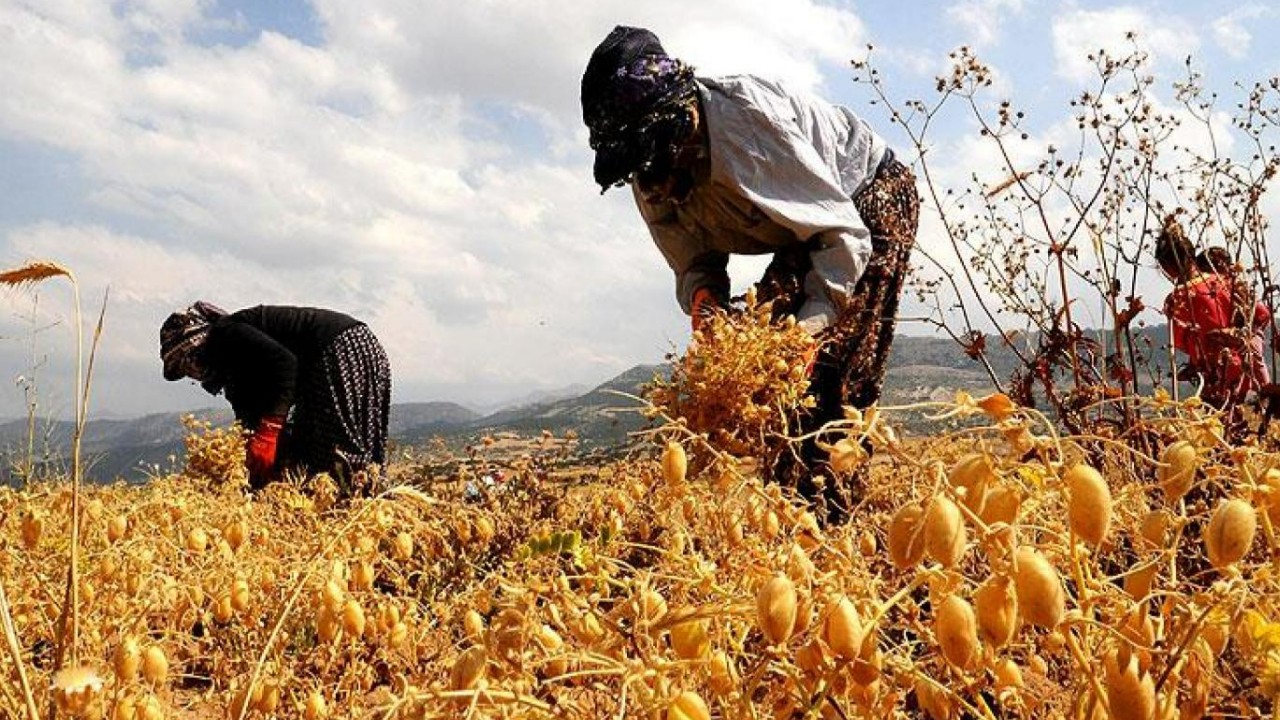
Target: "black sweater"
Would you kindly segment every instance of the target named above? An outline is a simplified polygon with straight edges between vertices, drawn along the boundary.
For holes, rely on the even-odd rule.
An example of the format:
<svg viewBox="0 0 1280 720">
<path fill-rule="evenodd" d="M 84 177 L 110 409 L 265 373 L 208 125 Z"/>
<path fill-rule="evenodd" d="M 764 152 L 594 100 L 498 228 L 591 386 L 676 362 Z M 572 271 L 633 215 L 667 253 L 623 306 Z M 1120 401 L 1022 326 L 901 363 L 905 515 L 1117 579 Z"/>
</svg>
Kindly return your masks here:
<svg viewBox="0 0 1280 720">
<path fill-rule="evenodd" d="M 211 373 L 205 387 L 213 392 L 223 390 L 238 419 L 246 428 L 255 429 L 263 417 L 285 415 L 293 404 L 301 386 L 334 338 L 347 329 L 363 323 L 342 313 L 318 308 L 279 306 L 258 306 L 236 312 L 214 322 L 204 348 L 204 360 Z"/>
</svg>

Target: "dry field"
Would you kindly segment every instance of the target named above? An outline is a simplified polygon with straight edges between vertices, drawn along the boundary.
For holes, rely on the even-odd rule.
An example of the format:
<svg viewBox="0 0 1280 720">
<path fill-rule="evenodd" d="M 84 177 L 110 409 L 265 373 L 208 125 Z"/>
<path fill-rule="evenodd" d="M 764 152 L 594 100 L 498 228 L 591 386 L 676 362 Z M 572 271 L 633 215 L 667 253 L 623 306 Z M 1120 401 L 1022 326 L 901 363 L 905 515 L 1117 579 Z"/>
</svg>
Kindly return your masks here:
<svg viewBox="0 0 1280 720">
<path fill-rule="evenodd" d="M 1280 455 L 1225 443 L 1217 418 L 1194 402 L 1145 399 L 1145 423 L 1132 437 L 1059 437 L 1041 416 L 993 395 L 914 407 L 938 417 L 936 437 L 902 442 L 891 429 L 905 407 L 849 416 L 826 436 L 837 471 L 871 473 L 850 524 L 826 529 L 784 489 L 760 482 L 758 469 L 785 428 L 785 408 L 801 396 L 804 338 L 751 316 L 707 329 L 672 380 L 654 394 L 656 418 L 675 418 L 639 440 L 632 457 L 557 480 L 538 471 L 536 442 L 499 487 L 466 498 L 466 478 L 433 482 L 402 468 L 395 477 L 414 480 L 371 498 L 335 505 L 327 484 L 277 484 L 254 498 L 243 493 L 239 438 L 227 430 L 192 426 L 186 470 L 143 486 L 92 487 L 84 490 L 75 631 L 65 622 L 71 490 L 58 481 L 0 494 L 0 579 L 3 583 L 0 716 L 139 718 L 744 718 L 1023 717 L 1118 718 L 1277 717 L 1280 675 Z M 859 438 L 876 446 L 874 459 L 865 457 Z"/>
</svg>

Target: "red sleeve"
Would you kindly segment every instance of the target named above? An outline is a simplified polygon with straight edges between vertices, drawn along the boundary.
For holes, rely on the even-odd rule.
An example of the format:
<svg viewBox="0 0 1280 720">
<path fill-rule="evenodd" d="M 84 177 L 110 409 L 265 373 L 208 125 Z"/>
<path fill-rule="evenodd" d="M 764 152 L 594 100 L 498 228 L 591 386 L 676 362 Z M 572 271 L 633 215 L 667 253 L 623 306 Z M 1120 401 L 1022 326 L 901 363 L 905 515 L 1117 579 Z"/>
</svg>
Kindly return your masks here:
<svg viewBox="0 0 1280 720">
<path fill-rule="evenodd" d="M 1255 330 L 1264 329 L 1271 321 L 1272 314 L 1269 308 L 1263 303 L 1259 301 L 1255 304 L 1255 308 L 1253 318 L 1253 326 Z"/>
<path fill-rule="evenodd" d="M 1187 354 L 1192 362 L 1197 360 L 1191 347 L 1188 323 L 1189 317 L 1189 307 L 1186 290 L 1181 287 L 1176 287 L 1166 298 L 1164 304 L 1164 311 L 1169 323 L 1174 348 Z"/>
<path fill-rule="evenodd" d="M 1189 360 L 1193 364 L 1197 364 L 1200 359 L 1200 354 L 1198 345 L 1195 341 L 1194 336 L 1190 329 L 1175 319 L 1171 319 L 1171 327 L 1174 347 L 1187 355 Z"/>
<path fill-rule="evenodd" d="M 1203 358 L 1209 331 L 1229 327 L 1231 307 L 1231 296 L 1223 284 L 1213 282 L 1210 277 L 1176 287 L 1166 301 L 1166 311 L 1171 327 L 1175 348 L 1185 353 L 1192 364 L 1198 364 Z"/>
</svg>

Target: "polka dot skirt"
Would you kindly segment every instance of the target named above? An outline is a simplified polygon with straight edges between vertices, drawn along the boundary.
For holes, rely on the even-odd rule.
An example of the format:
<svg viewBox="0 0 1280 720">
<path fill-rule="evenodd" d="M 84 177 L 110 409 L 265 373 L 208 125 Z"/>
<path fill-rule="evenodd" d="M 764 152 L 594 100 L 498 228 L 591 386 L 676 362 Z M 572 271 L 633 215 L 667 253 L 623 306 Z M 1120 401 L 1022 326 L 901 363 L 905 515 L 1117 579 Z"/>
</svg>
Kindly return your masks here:
<svg viewBox="0 0 1280 720">
<path fill-rule="evenodd" d="M 372 465 L 385 465 L 390 405 L 391 377 L 390 365 L 384 350 L 370 329 L 363 324 L 348 329 L 335 338 L 303 381 L 293 413 L 290 460 L 311 472 L 331 472 L 346 493 L 352 492 L 351 475 Z"/>
</svg>

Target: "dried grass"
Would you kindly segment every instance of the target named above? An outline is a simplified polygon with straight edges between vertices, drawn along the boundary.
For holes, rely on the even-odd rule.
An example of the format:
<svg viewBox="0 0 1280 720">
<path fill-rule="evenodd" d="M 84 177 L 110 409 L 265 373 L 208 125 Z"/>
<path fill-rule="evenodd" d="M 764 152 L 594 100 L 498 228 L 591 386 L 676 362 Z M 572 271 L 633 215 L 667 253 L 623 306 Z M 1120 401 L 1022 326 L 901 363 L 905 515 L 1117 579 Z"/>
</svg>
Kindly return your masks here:
<svg viewBox="0 0 1280 720">
<path fill-rule="evenodd" d="M 50 261 L 36 260 L 19 267 L 0 272 L 0 285 L 5 285 L 13 287 L 36 284 L 45 280 L 58 277 L 72 278 L 71 271 L 58 264 Z"/>
</svg>

